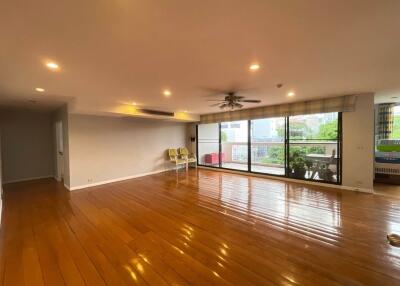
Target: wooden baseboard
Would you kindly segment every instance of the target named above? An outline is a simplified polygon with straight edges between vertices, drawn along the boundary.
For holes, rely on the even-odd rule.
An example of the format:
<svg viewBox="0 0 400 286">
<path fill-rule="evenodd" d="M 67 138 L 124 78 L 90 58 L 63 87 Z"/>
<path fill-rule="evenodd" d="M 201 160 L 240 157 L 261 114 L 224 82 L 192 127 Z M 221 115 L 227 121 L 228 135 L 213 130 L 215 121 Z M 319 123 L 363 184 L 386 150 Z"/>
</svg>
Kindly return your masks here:
<svg viewBox="0 0 400 286">
<path fill-rule="evenodd" d="M 68 190 L 72 191 L 87 188 L 93 187 L 106 184 L 127 180 L 136 178 L 155 174 L 170 171 L 176 169 L 174 168 L 169 168 L 165 169 L 149 172 L 131 175 L 132 176 L 127 176 L 113 179 L 96 182 L 88 184 L 80 185 L 76 186 L 68 187 L 64 185 Z"/>
<path fill-rule="evenodd" d="M 32 177 L 20 179 L 5 181 L 4 180 L 3 184 L 7 184 L 21 182 L 35 180 L 41 179 L 54 178 L 54 175 L 52 174 L 50 175 L 44 176 Z"/>
</svg>

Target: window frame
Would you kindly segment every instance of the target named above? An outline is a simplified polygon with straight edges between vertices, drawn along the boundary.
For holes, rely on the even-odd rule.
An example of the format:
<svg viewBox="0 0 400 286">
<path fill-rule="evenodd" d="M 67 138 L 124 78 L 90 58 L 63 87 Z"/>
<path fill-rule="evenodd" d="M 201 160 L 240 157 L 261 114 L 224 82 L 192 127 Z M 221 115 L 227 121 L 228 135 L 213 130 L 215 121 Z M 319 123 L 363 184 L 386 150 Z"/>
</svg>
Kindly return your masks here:
<svg viewBox="0 0 400 286">
<path fill-rule="evenodd" d="M 289 136 L 290 128 L 290 116 L 285 116 L 285 136 L 283 144 L 284 144 L 285 152 L 284 158 L 285 162 L 285 171 L 283 175 L 275 174 L 271 174 L 253 171 L 251 169 L 252 160 L 251 151 L 251 147 L 252 143 L 251 138 L 251 120 L 247 120 L 248 127 L 247 130 L 248 139 L 247 146 L 247 153 L 248 158 L 247 163 L 247 170 L 241 170 L 223 167 L 222 166 L 221 153 L 222 149 L 221 134 L 221 124 L 227 122 L 218 123 L 219 137 L 219 162 L 218 166 L 212 166 L 204 165 L 199 163 L 198 142 L 198 128 L 199 124 L 196 124 L 196 151 L 197 165 L 202 167 L 211 168 L 234 171 L 245 173 L 251 173 L 268 177 L 288 178 L 297 180 L 323 183 L 335 185 L 342 185 L 342 139 L 343 141 L 342 132 L 342 112 L 337 112 L 338 116 L 338 127 L 336 143 L 337 153 L 339 156 L 337 164 L 337 181 L 335 182 L 328 181 L 303 178 L 294 178 L 289 176 L 289 154 L 290 140 Z M 244 121 L 242 120 L 236 120 L 239 121 Z"/>
</svg>

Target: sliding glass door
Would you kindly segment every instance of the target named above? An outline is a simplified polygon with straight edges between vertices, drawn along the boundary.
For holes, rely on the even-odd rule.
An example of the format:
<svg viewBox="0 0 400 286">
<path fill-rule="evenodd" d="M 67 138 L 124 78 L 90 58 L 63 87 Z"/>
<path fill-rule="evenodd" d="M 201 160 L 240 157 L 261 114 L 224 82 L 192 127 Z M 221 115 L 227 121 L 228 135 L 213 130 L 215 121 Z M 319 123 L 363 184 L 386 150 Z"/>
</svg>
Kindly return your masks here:
<svg viewBox="0 0 400 286">
<path fill-rule="evenodd" d="M 251 171 L 253 172 L 277 175 L 285 175 L 285 117 L 280 117 L 278 118 L 272 118 L 251 120 Z"/>
<path fill-rule="evenodd" d="M 223 168 L 248 171 L 248 120 L 244 121 L 225 122 L 221 123 L 221 160 Z"/>
<path fill-rule="evenodd" d="M 341 113 L 327 113 L 247 120 L 198 125 L 198 149 L 198 164 L 201 165 L 259 173 L 277 176 L 285 176 L 297 179 L 319 181 L 337 184 L 341 184 Z"/>
<path fill-rule="evenodd" d="M 197 130 L 197 150 L 198 164 L 201 165 L 219 167 L 219 150 L 220 146 L 219 141 L 219 123 L 214 123 L 212 124 L 204 124 L 198 125 Z"/>
</svg>

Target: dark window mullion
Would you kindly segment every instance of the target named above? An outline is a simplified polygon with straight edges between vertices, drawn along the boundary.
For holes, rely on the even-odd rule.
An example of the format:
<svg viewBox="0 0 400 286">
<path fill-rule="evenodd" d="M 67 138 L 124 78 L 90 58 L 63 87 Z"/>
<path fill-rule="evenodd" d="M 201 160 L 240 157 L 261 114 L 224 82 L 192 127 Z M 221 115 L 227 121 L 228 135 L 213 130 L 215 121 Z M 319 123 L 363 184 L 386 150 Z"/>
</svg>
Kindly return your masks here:
<svg viewBox="0 0 400 286">
<path fill-rule="evenodd" d="M 201 165 L 199 163 L 199 156 L 198 149 L 199 151 L 198 138 L 198 124 L 196 124 L 196 140 L 195 138 L 196 142 L 196 153 L 197 165 Z"/>
<path fill-rule="evenodd" d="M 285 176 L 288 177 L 289 177 L 290 173 L 289 166 L 289 117 L 285 117 L 285 136 L 284 140 L 285 144 Z"/>
<path fill-rule="evenodd" d="M 248 120 L 248 143 L 247 141 L 248 147 L 248 159 L 247 157 L 248 163 L 248 172 L 251 172 L 251 120 Z"/>
<path fill-rule="evenodd" d="M 218 155 L 219 161 L 219 168 L 223 167 L 222 166 L 222 161 L 221 159 L 222 157 L 221 152 L 222 154 L 221 138 L 221 134 L 222 130 L 221 127 L 221 123 L 218 123 L 219 131 L 219 151 Z"/>
<path fill-rule="evenodd" d="M 337 149 L 338 155 L 337 153 L 338 158 L 337 163 L 337 183 L 340 184 L 342 183 L 342 135 L 342 112 L 339 112 L 338 115 L 338 127 Z"/>
</svg>

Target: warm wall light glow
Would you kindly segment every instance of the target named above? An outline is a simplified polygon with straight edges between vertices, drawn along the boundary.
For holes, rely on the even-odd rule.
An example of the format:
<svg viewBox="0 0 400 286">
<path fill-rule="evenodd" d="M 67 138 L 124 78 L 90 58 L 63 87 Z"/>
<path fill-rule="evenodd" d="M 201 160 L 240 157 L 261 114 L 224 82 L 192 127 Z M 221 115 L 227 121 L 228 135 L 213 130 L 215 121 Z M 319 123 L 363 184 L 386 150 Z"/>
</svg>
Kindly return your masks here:
<svg viewBox="0 0 400 286">
<path fill-rule="evenodd" d="M 138 104 L 136 102 L 132 102 L 132 105 L 135 106 Z"/>
<path fill-rule="evenodd" d="M 185 120 L 190 120 L 190 118 L 191 118 L 189 113 L 181 112 L 176 112 L 175 111 L 174 116 L 176 119 Z M 183 231 L 189 234 L 190 236 L 191 234 L 191 232 L 189 231 L 190 233 L 188 233 L 188 230 L 184 229 L 183 230 Z"/>
<path fill-rule="evenodd" d="M 172 93 L 171 92 L 171 91 L 167 89 L 163 91 L 164 96 L 169 97 L 170 97 Z"/>
<path fill-rule="evenodd" d="M 44 92 L 45 90 L 45 89 L 38 87 L 34 89 L 38 92 Z"/>
<path fill-rule="evenodd" d="M 254 63 L 250 65 L 249 69 L 253 71 L 260 69 L 260 65 L 256 63 Z"/>
<path fill-rule="evenodd" d="M 291 97 L 295 96 L 295 93 L 292 91 L 291 91 L 287 94 L 290 98 Z"/>
<path fill-rule="evenodd" d="M 59 69 L 59 65 L 57 63 L 53 62 L 47 62 L 46 65 L 46 67 L 52 70 L 54 70 L 54 71 Z"/>
</svg>

